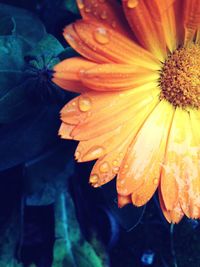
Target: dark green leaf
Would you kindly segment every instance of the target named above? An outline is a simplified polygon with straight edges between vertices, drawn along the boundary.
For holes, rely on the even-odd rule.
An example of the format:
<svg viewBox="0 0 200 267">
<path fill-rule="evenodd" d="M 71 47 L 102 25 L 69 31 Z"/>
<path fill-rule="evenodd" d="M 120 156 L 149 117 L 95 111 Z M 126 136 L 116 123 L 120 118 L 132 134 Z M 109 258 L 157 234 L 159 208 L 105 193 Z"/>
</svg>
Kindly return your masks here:
<svg viewBox="0 0 200 267">
<path fill-rule="evenodd" d="M 72 153 L 72 149 L 70 149 L 70 144 L 63 141 L 54 147 L 49 150 L 45 153 L 30 161 L 26 162 L 24 169 L 26 189 L 26 194 L 27 196 L 26 201 L 27 205 L 48 205 L 54 202 L 57 195 L 65 190 L 68 178 L 73 175 L 74 169 L 74 165 Z"/>
<path fill-rule="evenodd" d="M 15 32 L 16 28 L 16 24 L 14 18 L 10 16 L 4 15 L 6 16 L 0 17 L 0 36 L 8 35 L 12 35 Z"/>
<path fill-rule="evenodd" d="M 78 53 L 70 47 L 66 47 L 63 52 L 62 51 L 59 55 L 59 59 L 62 60 L 67 59 L 65 58 L 70 58 L 76 56 L 78 56 Z"/>
<path fill-rule="evenodd" d="M 34 67 L 40 69 L 46 68 L 51 69 L 55 64 L 59 62 L 58 58 L 57 57 L 64 49 L 62 45 L 60 44 L 56 38 L 49 34 L 47 35 L 44 36 L 44 37 L 37 45 L 34 49 L 26 54 L 26 59 L 29 60 L 33 59 L 32 63 L 30 60 L 30 63 L 35 64 Z M 56 58 L 56 62 L 55 60 Z"/>
<path fill-rule="evenodd" d="M 44 27 L 40 20 L 35 15 L 28 11 L 23 9 L 3 4 L 0 4 L 0 17 L 9 16 L 13 18 L 15 22 L 16 28 L 15 32 L 16 34 L 21 36 L 27 43 L 28 44 L 33 47 L 38 41 L 42 39 L 46 32 Z"/>
<path fill-rule="evenodd" d="M 60 140 L 57 134 L 59 127 L 60 123 L 59 118 L 59 114 L 60 106 L 49 107 L 45 106 L 21 119 L 16 121 L 16 122 L 4 125 L 0 125 L 0 170 L 6 169 L 32 159 L 32 158 L 50 148 L 54 144 Z"/>
<path fill-rule="evenodd" d="M 57 201 L 55 207 L 55 218 L 56 230 L 55 228 L 56 241 L 54 247 L 54 258 L 53 267 L 61 267 L 65 266 L 72 267 L 103 267 L 104 265 L 101 258 L 97 256 L 96 252 L 90 244 L 85 239 L 81 232 L 79 224 L 76 217 L 76 214 L 74 205 L 70 195 L 66 192 L 64 192 L 58 196 Z"/>
<path fill-rule="evenodd" d="M 0 36 L 0 63 L 1 61 L 0 68 L 0 81 L 1 87 L 0 94 L 0 98 L 6 94 L 12 87 L 16 87 L 19 83 L 22 78 L 23 70 L 25 66 L 24 58 L 23 54 L 27 52 L 30 47 L 19 37 L 11 36 Z"/>
</svg>

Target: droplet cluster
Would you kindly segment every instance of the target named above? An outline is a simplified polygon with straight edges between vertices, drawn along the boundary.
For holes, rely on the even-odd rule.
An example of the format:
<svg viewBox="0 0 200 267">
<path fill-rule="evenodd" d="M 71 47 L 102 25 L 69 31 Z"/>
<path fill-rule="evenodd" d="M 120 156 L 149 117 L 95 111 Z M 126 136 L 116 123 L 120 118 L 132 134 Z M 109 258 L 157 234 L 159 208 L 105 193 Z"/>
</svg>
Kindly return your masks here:
<svg viewBox="0 0 200 267">
<path fill-rule="evenodd" d="M 161 71 L 160 80 L 160 85 L 162 90 L 160 95 L 160 99 L 165 99 L 171 103 L 175 107 L 180 107 L 185 109 L 186 107 L 199 108 L 200 106 L 200 46 L 196 44 L 191 44 L 190 46 L 177 49 L 174 53 L 169 56 L 165 62 Z"/>
</svg>

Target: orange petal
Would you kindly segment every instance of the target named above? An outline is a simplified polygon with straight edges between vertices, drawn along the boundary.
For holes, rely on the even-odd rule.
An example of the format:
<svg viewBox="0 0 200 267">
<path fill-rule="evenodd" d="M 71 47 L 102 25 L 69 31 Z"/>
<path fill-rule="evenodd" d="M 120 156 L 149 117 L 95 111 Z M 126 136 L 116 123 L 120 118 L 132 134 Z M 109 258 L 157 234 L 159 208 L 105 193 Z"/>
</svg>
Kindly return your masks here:
<svg viewBox="0 0 200 267">
<path fill-rule="evenodd" d="M 118 193 L 118 207 L 121 208 L 122 208 L 126 205 L 130 203 L 131 203 L 131 195 L 125 196 L 119 195 Z"/>
<path fill-rule="evenodd" d="M 79 140 L 88 140 L 96 137 L 114 129 L 117 128 L 132 118 L 134 118 L 140 110 L 144 110 L 144 112 L 148 112 L 148 104 L 154 103 L 158 101 L 159 89 L 151 87 L 153 84 L 152 85 L 148 84 L 143 87 L 138 88 L 133 90 L 127 90 L 122 92 L 124 93 L 119 92 L 117 97 L 116 93 L 111 101 L 107 101 L 106 97 L 106 93 L 99 94 L 99 98 L 104 98 L 104 103 L 102 109 L 97 109 L 95 101 L 93 104 L 93 107 L 89 116 L 82 122 L 77 125 L 74 129 L 73 133 L 74 139 Z"/>
<path fill-rule="evenodd" d="M 53 78 L 52 81 L 57 85 L 63 89 L 65 89 L 65 90 L 77 93 L 82 93 L 89 90 L 89 89 L 85 88 L 87 87 L 80 82 L 78 81 L 70 81 L 57 78 Z"/>
<path fill-rule="evenodd" d="M 64 35 L 64 37 L 71 47 L 73 48 L 80 54 L 86 58 L 95 62 L 102 63 L 108 63 L 113 61 L 109 59 L 99 53 L 98 53 L 93 49 L 92 49 L 87 45 L 87 41 L 86 43 L 81 40 L 79 36 L 75 30 L 74 25 L 75 24 L 71 24 L 66 27 L 65 27 L 63 35 Z"/>
<path fill-rule="evenodd" d="M 195 42 L 200 45 L 200 29 L 198 29 L 196 35 L 196 37 Z"/>
<path fill-rule="evenodd" d="M 128 150 L 121 166 L 117 181 L 117 189 L 119 194 L 123 195 L 127 195 L 132 193 L 132 200 L 134 204 L 140 206 L 146 203 L 151 197 L 157 188 L 159 181 L 160 177 L 161 165 L 163 162 L 165 149 L 168 133 L 172 118 L 173 113 L 173 109 L 170 104 L 162 100 L 155 108 L 147 119 L 144 123 Z"/>
<path fill-rule="evenodd" d="M 79 57 L 72 57 L 74 58 L 69 58 L 62 61 L 55 66 L 54 67 L 54 71 L 53 77 L 65 80 L 75 81 L 79 81 L 80 80 L 79 75 L 80 71 L 83 71 L 91 68 L 95 66 L 96 64 L 83 58 Z"/>
<path fill-rule="evenodd" d="M 74 127 L 74 125 L 70 125 L 68 124 L 62 123 L 59 130 L 59 133 L 58 134 L 62 137 L 60 138 L 68 139 L 72 139 L 72 136 L 71 138 L 70 134 Z"/>
<path fill-rule="evenodd" d="M 184 214 L 182 210 L 179 202 L 178 201 L 172 210 L 167 210 L 164 204 L 164 200 L 163 202 L 161 191 L 159 187 L 158 193 L 159 191 L 159 200 L 160 204 L 163 214 L 168 222 L 171 223 L 179 223 L 183 217 L 184 215 Z"/>
<path fill-rule="evenodd" d="M 190 114 L 190 118 L 192 133 L 192 145 L 189 150 L 187 159 L 186 164 L 190 166 L 186 166 L 189 177 L 189 181 L 188 185 L 189 189 L 188 188 L 189 194 L 189 214 L 191 218 L 199 218 L 200 216 L 200 182 L 199 178 L 200 174 L 200 138 L 199 134 L 200 120 L 200 112 L 196 110 L 191 110 Z"/>
<path fill-rule="evenodd" d="M 200 23 L 200 5 L 199 0 L 185 0 L 184 3 L 183 12 L 183 16 L 184 34 L 184 44 L 186 44 L 193 41 L 194 38 L 197 30 L 199 29 Z"/>
<path fill-rule="evenodd" d="M 121 6 L 114 0 L 101 1 L 93 0 L 77 0 L 77 4 L 78 6 L 83 19 L 86 20 L 92 20 L 99 23 L 106 25 L 108 27 L 110 27 L 124 35 L 130 35 L 129 30 L 126 19 L 121 11 Z"/>
<path fill-rule="evenodd" d="M 72 124 L 75 125 L 79 123 L 89 116 L 90 112 L 90 105 L 92 105 L 90 98 L 86 95 L 88 94 L 84 94 L 82 95 L 77 97 L 73 99 L 65 105 L 61 111 L 61 117 L 62 121 L 68 124 Z"/>
<path fill-rule="evenodd" d="M 133 1 L 127 0 L 123 0 L 123 7 L 129 23 L 132 29 L 139 41 L 147 50 L 151 52 L 162 61 L 166 58 L 166 41 L 171 45 L 171 36 L 172 34 L 174 39 L 174 33 L 169 33 L 170 29 L 174 31 L 175 27 L 174 28 L 175 22 L 171 20 L 175 17 L 174 16 L 170 17 L 173 10 L 168 8 L 173 4 L 173 0 L 170 1 L 166 0 L 159 1 L 157 0 L 146 1 L 144 0 L 136 1 L 135 5 L 131 5 Z"/>
<path fill-rule="evenodd" d="M 183 142 L 185 139 L 185 132 L 182 127 L 183 121 L 181 121 L 181 111 L 183 110 L 176 109 L 171 128 L 168 141 L 165 158 L 162 170 L 161 177 L 161 190 L 162 196 L 165 206 L 167 210 L 173 210 L 176 205 L 177 205 L 179 193 L 179 187 L 178 182 L 180 181 L 181 183 L 181 161 L 182 159 L 181 150 L 185 148 L 183 148 Z"/>
<path fill-rule="evenodd" d="M 164 35 L 166 43 L 167 46 L 170 51 L 171 52 L 172 52 L 178 47 L 179 43 L 179 29 L 177 23 L 178 25 L 179 21 L 176 21 L 177 17 L 175 13 L 175 6 L 174 6 L 176 1 L 174 0 L 166 0 L 162 1 L 158 0 L 154 0 L 156 1 L 158 6 L 159 6 L 161 17 L 161 22 Z"/>
<path fill-rule="evenodd" d="M 157 70 L 160 69 L 160 62 L 151 54 L 136 44 L 135 45 L 134 41 L 107 27 L 98 23 L 96 24 L 90 21 L 86 21 L 82 20 L 83 21 L 78 21 L 74 24 L 74 28 L 80 39 L 82 43 L 83 47 L 85 46 L 90 49 L 94 53 L 95 53 L 105 59 L 103 63 L 111 62 L 116 63 L 140 65 L 144 67 Z"/>
<path fill-rule="evenodd" d="M 53 82 L 55 83 L 64 89 L 70 90 L 74 92 L 81 92 L 85 91 L 85 86 L 80 82 L 79 73 L 79 72 L 96 65 L 96 64 L 83 58 L 79 57 L 74 57 L 72 58 L 66 59 L 61 62 L 54 67 Z"/>
<path fill-rule="evenodd" d="M 130 143 L 132 139 L 132 134 L 131 134 L 120 143 L 116 148 L 106 155 L 98 160 L 96 162 L 91 172 L 90 179 L 90 183 L 94 186 L 100 186 L 108 182 L 114 178 L 118 172 L 122 161 L 125 154 L 128 146 Z M 92 182 L 94 177 L 95 177 L 99 178 L 95 181 L 95 183 Z"/>
<path fill-rule="evenodd" d="M 134 88 L 151 81 L 155 81 L 159 79 L 159 73 L 139 66 L 134 66 L 119 64 L 100 64 L 96 66 L 81 72 L 81 80 L 85 86 L 95 90 L 102 91 L 107 91 L 126 90 Z"/>
</svg>

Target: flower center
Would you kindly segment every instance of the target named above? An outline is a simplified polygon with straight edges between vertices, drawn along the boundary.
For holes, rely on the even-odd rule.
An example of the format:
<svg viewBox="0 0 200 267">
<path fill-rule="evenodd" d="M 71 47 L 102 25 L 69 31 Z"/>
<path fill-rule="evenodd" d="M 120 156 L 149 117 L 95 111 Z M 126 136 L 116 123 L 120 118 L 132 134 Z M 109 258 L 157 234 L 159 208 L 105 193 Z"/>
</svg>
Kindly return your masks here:
<svg viewBox="0 0 200 267">
<path fill-rule="evenodd" d="M 189 107 L 200 108 L 200 45 L 196 44 L 191 44 L 190 46 L 177 49 L 166 60 L 161 71 L 160 79 L 160 83 L 161 89 L 160 99 L 165 99 L 169 101 L 174 107 L 180 107 L 184 108 Z"/>
</svg>

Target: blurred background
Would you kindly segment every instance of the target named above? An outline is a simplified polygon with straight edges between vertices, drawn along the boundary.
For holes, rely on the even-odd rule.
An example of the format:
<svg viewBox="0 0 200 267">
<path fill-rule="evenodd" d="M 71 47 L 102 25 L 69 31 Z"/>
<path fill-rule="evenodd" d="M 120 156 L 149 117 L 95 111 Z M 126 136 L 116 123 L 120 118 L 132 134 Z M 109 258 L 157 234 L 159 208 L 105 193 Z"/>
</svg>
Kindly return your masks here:
<svg viewBox="0 0 200 267">
<path fill-rule="evenodd" d="M 121 209 L 117 207 L 115 180 L 97 189 L 92 188 L 88 183 L 90 171 L 94 162 L 81 164 L 75 163 L 73 154 L 76 146 L 76 142 L 61 140 L 57 135 L 60 123 L 59 112 L 66 102 L 73 98 L 74 94 L 62 90 L 51 83 L 52 67 L 61 60 L 76 55 L 75 51 L 68 47 L 62 36 L 63 28 L 80 17 L 75 0 L 5 0 L 0 2 L 0 157 L 0 267 L 123 267 L 138 267 L 142 266 L 163 267 L 200 267 L 200 228 L 198 220 L 183 219 L 179 225 L 168 224 L 161 212 L 156 195 L 145 207 L 139 208 L 129 205 Z"/>
</svg>

